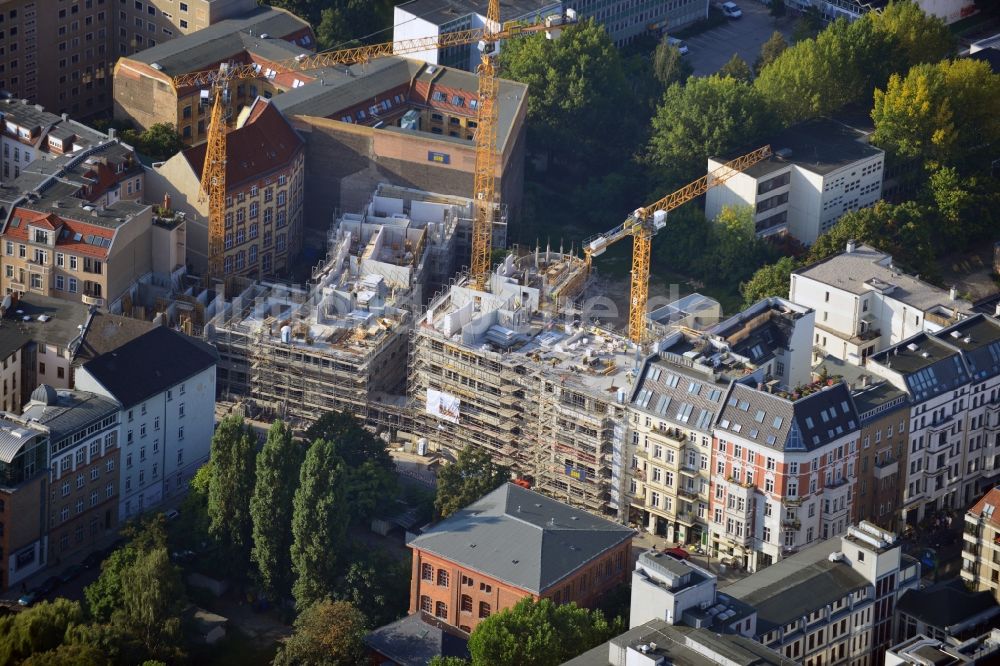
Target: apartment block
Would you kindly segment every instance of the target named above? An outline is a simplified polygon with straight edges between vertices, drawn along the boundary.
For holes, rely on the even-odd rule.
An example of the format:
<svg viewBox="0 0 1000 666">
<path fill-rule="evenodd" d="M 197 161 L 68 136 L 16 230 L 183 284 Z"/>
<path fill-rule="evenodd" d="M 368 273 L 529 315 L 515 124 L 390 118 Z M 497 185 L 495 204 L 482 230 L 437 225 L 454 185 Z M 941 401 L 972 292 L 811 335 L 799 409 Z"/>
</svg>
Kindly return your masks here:
<svg viewBox="0 0 1000 666">
<path fill-rule="evenodd" d="M 0 321 L 0 385 L 3 389 L 0 393 L 0 410 L 12 413 L 20 413 L 23 402 L 23 390 L 25 373 L 22 365 L 28 352 L 31 339 L 24 330 L 18 327 L 16 322 L 11 320 Z M 4 309 L 0 306 L 0 318 L 5 314 Z"/>
<path fill-rule="evenodd" d="M 960 642 L 944 641 L 933 639 L 923 635 L 918 635 L 891 648 L 885 655 L 885 666 L 932 666 L 936 664 L 952 664 L 956 666 L 995 664 L 1000 658 L 1000 630 L 992 629 L 988 633 Z"/>
<path fill-rule="evenodd" d="M 747 206 L 752 207 L 757 235 L 762 237 L 786 234 L 809 246 L 823 233 L 829 230 L 844 213 L 871 205 L 880 199 L 884 164 L 884 151 L 867 143 L 867 134 L 830 119 L 822 118 L 807 121 L 786 130 L 766 142 L 772 146 L 773 156 L 733 176 L 722 185 L 709 190 L 706 196 L 706 216 L 713 220 L 725 206 Z M 733 156 L 708 158 L 708 172 L 715 171 Z"/>
<path fill-rule="evenodd" d="M 119 406 L 112 400 L 90 393 L 54 388 L 42 383 L 32 393 L 32 398 L 20 417 L 26 421 L 38 424 L 48 431 L 50 468 L 48 483 L 47 522 L 49 562 L 57 563 L 78 553 L 92 549 L 118 524 L 118 504 L 119 452 L 118 434 L 120 414 Z"/>
<path fill-rule="evenodd" d="M 680 0 L 668 3 L 651 0 L 628 2 L 621 0 L 579 0 L 572 2 L 545 0 L 517 0 L 503 3 L 500 9 L 500 22 L 535 22 L 545 17 L 564 14 L 568 9 L 576 10 L 579 20 L 591 19 L 603 26 L 611 39 L 617 46 L 624 46 L 640 35 L 651 34 L 658 35 L 666 29 L 676 30 L 708 16 L 708 0 Z M 484 4 L 470 0 L 409 0 L 394 7 L 393 41 L 433 37 L 456 31 L 483 28 L 487 21 Z M 480 58 L 475 45 L 464 45 L 418 52 L 414 57 L 436 64 L 459 68 L 474 72 Z"/>
<path fill-rule="evenodd" d="M 1000 365 L 997 361 L 1000 345 L 1000 323 L 985 315 L 977 314 L 935 334 L 920 333 L 869 358 L 867 369 L 907 393 L 910 405 L 908 463 L 902 509 L 906 522 L 915 523 L 932 511 L 967 506 L 996 479 L 1000 452 L 997 430 L 1000 419 Z"/>
<path fill-rule="evenodd" d="M 380 182 L 469 198 L 473 189 L 478 108 L 478 77 L 470 72 L 402 57 L 383 57 L 361 65 L 298 74 L 303 85 L 274 96 L 273 103 L 300 130 L 307 143 L 307 205 L 323 225 L 339 211 L 359 210 L 367 201 L 370 193 Z M 498 100 L 499 112 L 496 139 L 498 157 L 495 172 L 499 199 L 516 218 L 523 196 L 526 119 L 528 91 L 526 84 L 500 79 Z M 507 246 L 500 226 L 495 229 L 496 247 Z"/>
<path fill-rule="evenodd" d="M 644 525 L 648 531 L 678 542 L 708 544 L 709 496 L 712 462 L 712 430 L 723 403 L 723 399 L 732 381 L 783 387 L 808 383 L 809 349 L 813 312 L 779 298 L 765 299 L 700 334 L 674 330 L 657 343 L 658 353 L 646 361 L 630 400 L 631 460 L 629 491 L 631 498 L 631 521 Z"/>
<path fill-rule="evenodd" d="M 198 467 L 208 460 L 210 443 L 215 423 L 215 371 L 217 355 L 214 349 L 200 341 L 161 326 L 157 327 L 110 352 L 101 355 L 83 364 L 76 372 L 76 389 L 100 395 L 117 403 L 122 411 L 119 428 L 120 459 L 118 519 L 125 520 L 153 507 L 170 496 L 182 495 Z"/>
<path fill-rule="evenodd" d="M 894 265 L 891 256 L 866 245 L 849 242 L 843 253 L 794 271 L 790 281 L 790 300 L 817 311 L 813 342 L 818 354 L 829 355 L 861 366 L 873 354 L 923 331 L 935 332 L 972 313 L 972 304 L 958 297 L 956 290 L 944 291 L 905 273 Z"/>
<path fill-rule="evenodd" d="M 752 635 L 753 639 L 794 661 L 809 666 L 828 664 L 855 664 L 862 666 L 881 663 L 881 656 L 892 643 L 893 611 L 901 596 L 918 587 L 920 579 L 920 564 L 902 553 L 895 535 L 864 522 L 848 528 L 844 534 L 820 542 L 722 589 L 721 593 L 753 608 L 756 613 L 756 624 Z"/>
<path fill-rule="evenodd" d="M 47 526 L 45 522 L 49 460 L 48 451 L 49 442 L 48 433 L 40 427 L 5 413 L 0 418 L 0 526 L 0 546 L 4 555 L 0 559 L 0 589 L 8 589 L 47 566 Z"/>
<path fill-rule="evenodd" d="M 255 98 L 244 123 L 227 134 L 225 235 L 223 257 L 225 275 L 252 278 L 268 278 L 291 273 L 294 261 L 302 246 L 305 167 L 304 141 L 267 99 Z M 200 181 L 208 146 L 204 142 L 176 154 L 168 160 L 153 166 L 148 173 L 148 196 L 156 202 L 168 195 L 173 209 L 184 214 L 187 265 L 200 275 L 208 268 L 208 200 L 201 196 Z"/>
<path fill-rule="evenodd" d="M 770 392 L 735 382 L 730 388 L 714 428 L 710 515 L 713 553 L 735 557 L 751 571 L 759 570 L 813 543 L 842 534 L 849 524 L 852 495 L 855 491 L 860 423 L 846 383 L 819 382 L 789 392 Z"/>
<path fill-rule="evenodd" d="M 511 607 L 523 598 L 548 599 L 557 604 L 574 602 L 591 607 L 606 592 L 628 580 L 633 530 L 515 485 L 510 482 L 431 527 L 408 543 L 413 552 L 410 613 L 422 612 L 469 633 L 487 616 Z"/>
<path fill-rule="evenodd" d="M 114 115 L 117 120 L 129 121 L 143 129 L 157 123 L 168 123 L 175 126 L 187 144 L 195 144 L 204 140 L 210 111 L 209 88 L 201 86 L 175 87 L 173 77 L 194 72 L 216 69 L 221 63 L 258 64 L 262 73 L 260 79 L 236 82 L 228 93 L 234 110 L 251 103 L 260 95 L 267 97 L 279 91 L 292 88 L 303 75 L 298 73 L 276 73 L 275 64 L 308 52 L 316 46 L 309 24 L 285 10 L 259 7 L 244 15 L 219 21 L 208 27 L 119 59 L 114 66 Z"/>
<path fill-rule="evenodd" d="M 516 258 L 511 254 L 490 278 L 489 291 L 471 289 L 463 276 L 429 303 L 426 313 L 415 322 L 410 362 L 409 396 L 414 418 L 414 438 L 421 444 L 455 453 L 470 445 L 481 447 L 546 494 L 595 513 L 617 516 L 627 511 L 625 494 L 626 408 L 630 386 L 638 371 L 635 347 L 622 336 L 574 318 L 570 304 L 586 283 L 587 271 L 583 261 L 575 256 L 538 250 Z"/>
<path fill-rule="evenodd" d="M 1000 602 L 1000 515 L 993 515 L 1000 504 L 1000 488 L 993 488 L 981 499 L 965 513 L 964 522 L 961 579 L 973 590 L 991 592 Z"/>
<path fill-rule="evenodd" d="M 206 28 L 224 19 L 237 18 L 255 11 L 258 4 L 253 0 L 124 0 L 115 8 L 118 12 L 117 21 L 117 34 L 114 41 L 118 44 L 116 56 L 127 56 L 175 38 L 185 36 Z"/>
<path fill-rule="evenodd" d="M 885 380 L 873 383 L 866 381 L 852 389 L 852 399 L 857 410 L 861 427 L 856 489 L 851 504 L 851 522 L 857 524 L 864 520 L 887 530 L 900 529 L 899 518 L 907 476 L 908 450 L 909 401 L 906 393 Z"/>
</svg>

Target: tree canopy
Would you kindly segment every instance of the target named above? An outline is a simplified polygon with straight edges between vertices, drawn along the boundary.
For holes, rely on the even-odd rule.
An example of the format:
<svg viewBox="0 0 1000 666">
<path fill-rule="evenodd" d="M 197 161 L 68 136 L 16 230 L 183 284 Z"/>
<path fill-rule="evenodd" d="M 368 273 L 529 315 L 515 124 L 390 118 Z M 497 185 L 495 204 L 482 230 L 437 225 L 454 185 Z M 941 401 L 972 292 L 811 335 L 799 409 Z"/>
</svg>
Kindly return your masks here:
<svg viewBox="0 0 1000 666">
<path fill-rule="evenodd" d="M 232 564 L 232 574 L 237 577 L 245 577 L 249 569 L 252 540 L 252 523 L 250 507 L 254 487 L 256 434 L 238 413 L 226 416 L 218 425 L 211 441 L 211 474 L 208 491 L 208 503 L 209 531 L 219 544 Z"/>
<path fill-rule="evenodd" d="M 679 48 L 672 45 L 665 38 L 656 46 L 653 56 L 653 73 L 655 77 L 665 88 L 675 83 L 684 84 L 693 72 L 693 68 L 680 52 Z"/>
<path fill-rule="evenodd" d="M 725 63 L 722 68 L 718 71 L 718 75 L 724 77 L 730 77 L 750 83 L 753 79 L 753 72 L 748 64 L 740 57 L 738 53 L 734 53 L 730 60 Z"/>
<path fill-rule="evenodd" d="M 435 501 L 435 509 L 441 517 L 445 517 L 482 497 L 511 479 L 511 469 L 494 462 L 490 454 L 483 449 L 473 446 L 468 446 L 458 454 L 456 462 L 440 469 L 437 480 L 437 493 Z"/>
<path fill-rule="evenodd" d="M 526 597 L 511 608 L 490 616 L 478 625 L 469 638 L 469 648 L 473 666 L 557 666 L 624 631 L 620 618 L 608 623 L 601 611 L 592 611 L 578 607 L 574 603 L 557 605 L 547 598 L 537 601 Z"/>
<path fill-rule="evenodd" d="M 748 307 L 761 299 L 773 296 L 788 297 L 789 293 L 791 272 L 797 268 L 797 263 L 794 258 L 786 256 L 779 259 L 774 263 L 765 265 L 756 271 L 750 279 L 740 285 L 740 291 L 744 300 L 744 307 Z"/>
<path fill-rule="evenodd" d="M 182 137 L 178 134 L 174 126 L 169 123 L 157 123 L 142 131 L 127 129 L 122 134 L 122 140 L 131 145 L 140 153 L 155 161 L 165 161 L 180 151 L 185 147 Z"/>
<path fill-rule="evenodd" d="M 366 662 L 362 640 L 366 629 L 365 616 L 349 602 L 324 599 L 312 604 L 300 613 L 294 624 L 295 631 L 285 642 L 274 661 L 275 666 L 355 666 Z"/>
<path fill-rule="evenodd" d="M 775 31 L 769 39 L 762 44 L 759 56 L 754 65 L 754 71 L 759 74 L 762 69 L 771 63 L 782 53 L 788 48 L 788 44 L 783 35 L 779 31 Z"/>
</svg>

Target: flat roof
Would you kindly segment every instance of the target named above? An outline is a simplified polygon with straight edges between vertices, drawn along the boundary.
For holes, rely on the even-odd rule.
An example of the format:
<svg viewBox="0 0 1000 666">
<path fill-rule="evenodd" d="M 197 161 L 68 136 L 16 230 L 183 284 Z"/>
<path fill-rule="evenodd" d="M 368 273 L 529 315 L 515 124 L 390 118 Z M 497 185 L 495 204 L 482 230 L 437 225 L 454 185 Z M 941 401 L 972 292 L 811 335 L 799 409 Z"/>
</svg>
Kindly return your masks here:
<svg viewBox="0 0 1000 666">
<path fill-rule="evenodd" d="M 78 301 L 72 301 L 26 293 L 6 312 L 2 326 L 14 326 L 37 343 L 45 343 L 65 347 L 81 335 L 82 328 L 88 320 L 90 307 Z"/>
<path fill-rule="evenodd" d="M 920 333 L 871 356 L 868 360 L 897 373 L 903 377 L 912 396 L 918 403 L 947 391 L 956 389 L 969 381 L 969 374 L 961 353 L 956 349 L 927 333 Z"/>
<path fill-rule="evenodd" d="M 439 26 L 461 18 L 472 13 L 484 15 L 486 3 L 478 0 L 411 0 L 396 6 L 412 15 Z M 562 3 L 551 0 L 504 0 L 500 4 L 500 20 L 504 21 L 520 19 L 546 9 L 554 8 L 559 9 Z"/>
<path fill-rule="evenodd" d="M 64 389 L 56 389 L 40 386 L 31 394 L 31 400 L 22 413 L 23 419 L 36 421 L 49 429 L 53 448 L 62 438 L 77 432 L 94 422 L 116 413 L 119 409 L 117 403 L 104 397 L 88 392 Z M 49 396 L 43 400 L 38 398 L 44 395 Z"/>
<path fill-rule="evenodd" d="M 1000 374 L 1000 322 L 993 318 L 979 313 L 935 333 L 936 337 L 961 350 L 968 366 L 973 380 L 976 381 Z"/>
</svg>

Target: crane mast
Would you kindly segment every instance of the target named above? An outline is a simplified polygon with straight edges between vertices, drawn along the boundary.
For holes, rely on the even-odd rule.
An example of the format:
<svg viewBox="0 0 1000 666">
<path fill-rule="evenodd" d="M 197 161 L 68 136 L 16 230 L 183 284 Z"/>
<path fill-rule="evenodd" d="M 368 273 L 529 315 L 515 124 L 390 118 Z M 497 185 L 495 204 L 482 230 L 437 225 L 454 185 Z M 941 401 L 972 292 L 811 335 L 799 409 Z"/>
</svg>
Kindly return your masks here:
<svg viewBox="0 0 1000 666">
<path fill-rule="evenodd" d="M 478 67 L 478 105 L 473 199 L 474 213 L 472 237 L 472 253 L 470 269 L 470 280 L 474 289 L 484 290 L 490 270 L 493 225 L 498 213 L 495 172 L 497 160 L 496 149 L 496 128 L 498 120 L 498 109 L 497 102 L 499 87 L 494 60 L 497 48 L 497 35 L 500 25 L 499 0 L 489 0 L 486 26 L 481 44 L 482 48 L 481 61 Z"/>
<path fill-rule="evenodd" d="M 645 320 L 647 307 L 652 238 L 666 223 L 666 213 L 703 194 L 709 189 L 725 182 L 734 175 L 743 171 L 771 155 L 771 146 L 765 146 L 728 162 L 716 169 L 648 206 L 636 209 L 625 222 L 608 232 L 585 241 L 584 248 L 586 264 L 589 270 L 593 257 L 600 255 L 611 245 L 628 236 L 633 236 L 633 253 L 630 283 L 630 297 L 628 329 L 628 338 L 637 344 L 641 344 L 645 333 Z"/>
</svg>

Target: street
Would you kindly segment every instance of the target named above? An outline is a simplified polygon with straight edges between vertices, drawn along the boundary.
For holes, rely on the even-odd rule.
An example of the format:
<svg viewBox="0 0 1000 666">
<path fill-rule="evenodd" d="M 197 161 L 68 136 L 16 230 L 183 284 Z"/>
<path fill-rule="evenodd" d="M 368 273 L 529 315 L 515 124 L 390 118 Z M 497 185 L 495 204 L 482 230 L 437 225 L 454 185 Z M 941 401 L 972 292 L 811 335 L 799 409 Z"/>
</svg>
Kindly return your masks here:
<svg viewBox="0 0 1000 666">
<path fill-rule="evenodd" d="M 726 24 L 685 39 L 690 50 L 686 57 L 693 67 L 694 74 L 700 76 L 708 76 L 718 71 L 736 52 L 752 67 L 760 52 L 760 46 L 777 30 L 783 33 L 787 41 L 791 34 L 795 19 L 789 15 L 777 20 L 769 16 L 769 8 L 753 0 L 743 0 L 738 3 L 743 13 L 740 19 L 731 20 Z"/>
</svg>

